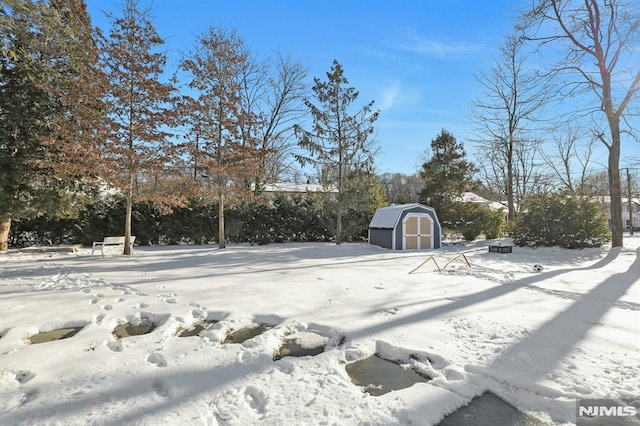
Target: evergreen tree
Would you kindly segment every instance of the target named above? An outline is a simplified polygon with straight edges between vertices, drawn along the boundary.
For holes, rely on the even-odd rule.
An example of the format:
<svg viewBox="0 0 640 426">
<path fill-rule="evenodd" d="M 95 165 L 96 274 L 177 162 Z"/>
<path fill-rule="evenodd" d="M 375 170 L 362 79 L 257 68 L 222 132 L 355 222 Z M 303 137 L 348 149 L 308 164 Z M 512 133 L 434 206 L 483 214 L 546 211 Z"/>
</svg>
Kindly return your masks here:
<svg viewBox="0 0 640 426">
<path fill-rule="evenodd" d="M 299 139 L 299 145 L 309 154 L 296 156 L 303 166 L 310 164 L 321 171 L 323 185 L 336 192 L 335 207 L 335 238 L 337 245 L 342 242 L 343 215 L 358 198 L 360 194 L 370 189 L 356 184 L 358 181 L 367 183 L 366 179 L 361 179 L 363 174 L 372 174 L 375 153 L 377 148 L 372 136 L 374 130 L 373 126 L 379 115 L 379 110 L 373 110 L 373 100 L 352 114 L 348 113 L 350 106 L 357 100 L 359 93 L 352 87 L 348 87 L 348 80 L 344 77 L 343 69 L 336 59 L 327 75 L 327 81 L 322 81 L 318 78 L 314 78 L 313 91 L 318 102 L 318 106 L 307 99 L 304 104 L 309 108 L 313 122 L 312 130 L 306 130 L 296 125 L 296 133 Z"/>
<path fill-rule="evenodd" d="M 431 148 L 432 156 L 422 165 L 421 176 L 424 183 L 419 195 L 420 202 L 434 208 L 441 222 L 450 221 L 455 201 L 461 197 L 462 193 L 474 186 L 473 175 L 476 170 L 475 166 L 465 159 L 466 153 L 462 144 L 458 142 L 452 134 L 443 129 L 439 135 L 431 141 Z"/>
<path fill-rule="evenodd" d="M 5 0 L 0 7 L 0 166 L 3 175 L 0 184 L 0 252 L 7 249 L 7 239 L 12 219 L 34 217 L 42 214 L 61 215 L 73 213 L 73 195 L 79 184 L 89 179 L 99 151 L 96 145 L 101 121 L 100 86 L 102 75 L 97 64 L 97 52 L 91 38 L 92 29 L 83 0 L 56 0 L 48 3 L 16 0 Z"/>
<path fill-rule="evenodd" d="M 140 8 L 138 0 L 124 0 L 122 16 L 106 15 L 112 20 L 109 38 L 100 37 L 104 63 L 109 75 L 109 90 L 106 100 L 112 128 L 106 143 L 105 158 L 105 176 L 111 185 L 121 189 L 126 201 L 124 254 L 130 254 L 131 216 L 134 200 L 151 201 L 162 205 L 180 203 L 175 198 L 163 192 L 157 181 L 174 154 L 174 147 L 168 140 L 169 135 L 165 130 L 172 122 L 172 106 L 174 87 L 161 81 L 166 62 L 166 54 L 158 50 L 165 41 L 159 36 L 152 23 L 149 10 Z"/>
</svg>

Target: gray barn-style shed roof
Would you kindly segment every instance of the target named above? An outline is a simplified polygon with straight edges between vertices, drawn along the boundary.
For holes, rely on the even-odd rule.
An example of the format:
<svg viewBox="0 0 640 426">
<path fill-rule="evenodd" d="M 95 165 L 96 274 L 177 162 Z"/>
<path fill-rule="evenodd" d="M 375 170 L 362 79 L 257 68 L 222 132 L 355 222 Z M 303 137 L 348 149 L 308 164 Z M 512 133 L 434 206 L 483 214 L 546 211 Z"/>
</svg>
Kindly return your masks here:
<svg viewBox="0 0 640 426">
<path fill-rule="evenodd" d="M 394 205 L 377 209 L 369 225 L 369 243 L 387 248 L 400 250 L 407 249 L 435 249 L 441 247 L 441 228 L 434 209 L 417 203 Z"/>
</svg>

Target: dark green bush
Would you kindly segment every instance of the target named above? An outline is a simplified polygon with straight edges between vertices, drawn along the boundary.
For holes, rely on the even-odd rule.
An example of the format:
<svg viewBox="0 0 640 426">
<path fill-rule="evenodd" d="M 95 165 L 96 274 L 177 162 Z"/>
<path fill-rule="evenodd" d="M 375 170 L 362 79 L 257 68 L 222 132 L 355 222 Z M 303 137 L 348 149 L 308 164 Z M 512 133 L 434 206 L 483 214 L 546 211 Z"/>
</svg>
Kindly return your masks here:
<svg viewBox="0 0 640 426">
<path fill-rule="evenodd" d="M 334 220 L 308 195 L 291 196 L 280 195 L 260 203 L 244 204 L 225 210 L 225 235 L 228 242 L 239 243 L 264 244 L 286 242 L 331 241 L 333 234 L 324 225 Z M 114 196 L 99 199 L 82 207 L 74 219 L 53 219 L 44 217 L 28 220 L 15 221 L 11 229 L 10 244 L 15 247 L 31 245 L 62 244 L 80 244 L 87 246 L 108 236 L 124 235 L 124 224 L 125 204 L 121 197 Z M 176 208 L 169 214 L 163 214 L 150 203 L 134 203 L 132 214 L 132 234 L 136 236 L 136 244 L 144 245 L 165 244 L 204 244 L 218 241 L 218 207 L 215 203 L 204 205 L 192 199 L 186 207 Z M 355 239 L 367 234 L 368 218 L 354 215 L 351 219 L 357 216 L 359 225 L 349 229 L 354 233 L 345 238 Z"/>
<path fill-rule="evenodd" d="M 514 243 L 519 246 L 558 246 L 572 249 L 576 248 L 599 247 L 610 240 L 610 232 L 607 226 L 607 216 L 598 203 L 586 198 L 560 194 L 542 194 L 531 197 L 525 206 L 525 211 L 518 216 L 511 233 Z"/>
</svg>

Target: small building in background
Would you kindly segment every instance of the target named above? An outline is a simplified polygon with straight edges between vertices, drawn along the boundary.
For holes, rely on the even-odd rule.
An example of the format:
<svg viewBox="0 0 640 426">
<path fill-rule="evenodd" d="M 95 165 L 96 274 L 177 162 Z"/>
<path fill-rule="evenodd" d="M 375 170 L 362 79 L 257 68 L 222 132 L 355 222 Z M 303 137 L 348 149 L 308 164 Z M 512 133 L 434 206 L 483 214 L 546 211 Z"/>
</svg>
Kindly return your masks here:
<svg viewBox="0 0 640 426">
<path fill-rule="evenodd" d="M 417 203 L 394 205 L 377 209 L 369 225 L 369 244 L 396 250 L 414 250 L 437 249 L 441 248 L 441 227 L 434 209 Z"/>
</svg>

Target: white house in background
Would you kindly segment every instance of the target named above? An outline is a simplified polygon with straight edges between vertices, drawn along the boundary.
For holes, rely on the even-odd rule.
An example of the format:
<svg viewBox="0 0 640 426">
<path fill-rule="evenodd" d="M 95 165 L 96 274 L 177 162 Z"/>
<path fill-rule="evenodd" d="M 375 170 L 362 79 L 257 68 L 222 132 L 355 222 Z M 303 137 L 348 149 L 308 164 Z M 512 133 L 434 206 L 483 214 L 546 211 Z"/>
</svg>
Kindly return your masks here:
<svg viewBox="0 0 640 426">
<path fill-rule="evenodd" d="M 631 198 L 631 209 L 632 217 L 630 217 L 629 212 L 629 203 L 627 198 L 622 198 L 622 211 L 623 227 L 625 231 L 629 231 L 633 223 L 633 229 L 636 230 L 640 229 L 640 199 L 636 198 Z"/>
<path fill-rule="evenodd" d="M 629 231 L 630 229 L 631 222 L 629 214 L 629 200 L 626 196 L 621 198 L 622 206 L 622 213 L 623 231 Z M 640 199 L 631 197 L 631 209 L 633 217 L 633 224 L 634 230 L 640 229 Z M 610 200 L 610 196 L 599 196 L 594 198 L 600 202 L 607 207 L 607 213 L 609 213 Z"/>
<path fill-rule="evenodd" d="M 461 198 L 460 196 L 459 201 L 470 203 L 475 203 L 481 206 L 486 207 L 493 211 L 499 211 L 503 213 L 505 222 L 506 224 L 508 213 L 508 208 L 503 204 L 499 202 L 490 201 L 484 198 L 473 192 L 463 192 Z"/>
<path fill-rule="evenodd" d="M 333 187 L 324 187 L 323 185 L 310 183 L 296 183 L 280 182 L 282 183 L 265 184 L 262 190 L 264 193 L 281 194 L 293 194 L 316 193 L 338 193 L 337 188 Z"/>
</svg>

